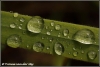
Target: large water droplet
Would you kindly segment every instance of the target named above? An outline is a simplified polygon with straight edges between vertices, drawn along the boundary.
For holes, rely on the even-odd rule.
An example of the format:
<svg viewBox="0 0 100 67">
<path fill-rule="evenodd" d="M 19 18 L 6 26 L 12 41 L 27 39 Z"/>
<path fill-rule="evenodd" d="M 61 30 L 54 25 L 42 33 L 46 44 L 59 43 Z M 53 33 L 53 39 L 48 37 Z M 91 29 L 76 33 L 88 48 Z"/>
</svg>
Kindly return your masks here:
<svg viewBox="0 0 100 67">
<path fill-rule="evenodd" d="M 44 46 L 44 44 L 39 42 L 36 42 L 33 46 L 34 51 L 39 52 L 41 52 L 43 50 Z"/>
<path fill-rule="evenodd" d="M 24 18 L 20 18 L 20 21 L 23 22 L 25 21 Z"/>
<path fill-rule="evenodd" d="M 63 48 L 62 44 L 58 43 L 55 43 L 54 48 L 55 52 L 57 55 L 61 55 L 64 51 L 64 46 Z"/>
<path fill-rule="evenodd" d="M 54 22 L 51 22 L 51 26 L 54 26 Z"/>
<path fill-rule="evenodd" d="M 40 33 L 42 30 L 44 26 L 44 22 L 42 18 L 38 16 L 33 17 L 29 22 L 28 21 L 27 27 L 30 32 L 36 33 Z"/>
<path fill-rule="evenodd" d="M 17 26 L 14 24 L 10 24 L 10 28 L 15 28 Z"/>
<path fill-rule="evenodd" d="M 78 31 L 74 34 L 76 35 L 73 35 L 74 40 L 75 40 L 81 43 L 88 44 L 93 44 L 95 39 L 94 33 L 90 30 L 88 29 L 83 29 Z"/>
<path fill-rule="evenodd" d="M 11 35 L 7 40 L 7 45 L 11 47 L 16 48 L 20 46 L 22 42 L 22 40 L 20 36 L 15 34 L 13 35 Z"/>
<path fill-rule="evenodd" d="M 14 17 L 18 17 L 18 13 L 14 13 Z"/>
<path fill-rule="evenodd" d="M 47 35 L 51 35 L 51 34 L 48 30 Z"/>
<path fill-rule="evenodd" d="M 56 30 L 60 30 L 61 28 L 61 26 L 60 25 L 56 25 L 55 28 Z"/>
<path fill-rule="evenodd" d="M 63 32 L 64 36 L 67 36 L 69 34 L 69 30 L 67 29 L 66 28 Z"/>
<path fill-rule="evenodd" d="M 75 56 L 75 58 L 78 54 L 78 52 L 73 52 L 73 56 Z"/>
<path fill-rule="evenodd" d="M 95 51 L 89 51 L 87 56 L 89 56 L 87 57 L 91 60 L 94 60 L 96 58 L 97 54 Z"/>
</svg>

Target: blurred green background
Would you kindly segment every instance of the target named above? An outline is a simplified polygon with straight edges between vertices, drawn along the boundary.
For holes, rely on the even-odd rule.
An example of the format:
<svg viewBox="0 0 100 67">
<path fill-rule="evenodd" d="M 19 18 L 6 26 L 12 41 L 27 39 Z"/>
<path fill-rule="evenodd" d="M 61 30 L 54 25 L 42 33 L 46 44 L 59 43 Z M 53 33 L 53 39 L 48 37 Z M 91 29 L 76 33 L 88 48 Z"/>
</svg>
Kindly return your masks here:
<svg viewBox="0 0 100 67">
<path fill-rule="evenodd" d="M 72 23 L 84 25 L 95 27 L 99 28 L 99 1 L 1 1 L 1 10 L 4 11 L 10 11 L 17 12 L 21 14 L 32 16 L 40 16 L 44 18 L 49 19 L 61 21 Z M 63 66 L 69 65 L 72 66 L 97 66 L 100 64 L 95 64 L 87 62 L 80 61 L 78 60 L 70 59 L 63 57 L 60 56 L 47 54 L 43 53 L 39 53 L 32 51 L 19 48 L 13 49 L 15 48 L 11 48 L 7 46 L 2 52 L 1 55 L 2 59 L 1 57 L 1 62 L 4 63 L 13 63 L 11 62 L 16 63 L 24 63 L 22 62 L 30 63 L 28 62 L 34 63 L 35 66 L 60 66 L 58 65 Z"/>
</svg>

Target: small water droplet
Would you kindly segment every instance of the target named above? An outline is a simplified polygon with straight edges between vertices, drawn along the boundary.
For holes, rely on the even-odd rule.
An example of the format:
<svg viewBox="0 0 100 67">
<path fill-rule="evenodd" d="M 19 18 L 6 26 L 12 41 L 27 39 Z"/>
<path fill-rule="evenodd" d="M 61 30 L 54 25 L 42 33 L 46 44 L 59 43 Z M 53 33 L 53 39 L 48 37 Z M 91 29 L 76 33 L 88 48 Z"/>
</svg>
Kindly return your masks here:
<svg viewBox="0 0 100 67">
<path fill-rule="evenodd" d="M 88 29 L 83 29 L 78 31 L 73 35 L 73 39 L 81 43 L 88 44 L 93 44 L 95 39 L 94 33 L 90 30 Z"/>
<path fill-rule="evenodd" d="M 10 11 L 10 13 L 13 13 L 13 11 Z"/>
<path fill-rule="evenodd" d="M 20 26 L 17 28 L 22 29 L 22 27 Z"/>
<path fill-rule="evenodd" d="M 98 50 L 99 52 L 99 49 Z"/>
<path fill-rule="evenodd" d="M 41 38 L 44 39 L 44 37 Z"/>
<path fill-rule="evenodd" d="M 20 22 L 24 22 L 25 21 L 24 18 L 20 18 Z"/>
<path fill-rule="evenodd" d="M 23 31 L 22 34 L 25 34 L 27 32 Z"/>
<path fill-rule="evenodd" d="M 40 33 L 42 30 L 44 26 L 44 22 L 42 18 L 37 16 L 34 17 L 29 21 L 27 25 L 28 31 L 35 33 Z"/>
<path fill-rule="evenodd" d="M 45 49 L 49 50 L 51 48 L 49 46 Z"/>
<path fill-rule="evenodd" d="M 22 26 L 22 24 L 19 25 Z"/>
<path fill-rule="evenodd" d="M 18 13 L 14 13 L 14 17 L 18 17 Z"/>
<path fill-rule="evenodd" d="M 66 36 L 69 34 L 69 30 L 67 29 L 66 28 L 63 32 L 63 35 Z"/>
<path fill-rule="evenodd" d="M 51 29 L 51 31 L 52 31 L 52 30 Z"/>
<path fill-rule="evenodd" d="M 52 42 L 53 40 L 53 38 L 49 38 L 51 39 L 48 41 Z"/>
<path fill-rule="evenodd" d="M 22 42 L 22 40 L 20 36 L 15 34 L 13 35 L 11 35 L 7 40 L 7 45 L 11 47 L 16 48 L 20 46 Z"/>
<path fill-rule="evenodd" d="M 67 54 L 72 54 L 70 52 Z"/>
<path fill-rule="evenodd" d="M 14 24 L 10 24 L 10 28 L 15 28 L 17 26 Z"/>
<path fill-rule="evenodd" d="M 57 36 L 60 37 L 60 35 Z"/>
<path fill-rule="evenodd" d="M 75 56 L 75 58 L 78 54 L 78 52 L 73 52 L 73 56 Z"/>
<path fill-rule="evenodd" d="M 47 35 L 51 35 L 51 34 L 48 30 Z"/>
<path fill-rule="evenodd" d="M 30 45 L 27 45 L 27 49 L 29 46 Z"/>
<path fill-rule="evenodd" d="M 94 60 L 96 58 L 97 54 L 95 51 L 89 51 L 87 56 L 89 56 L 87 57 L 91 60 Z"/>
<path fill-rule="evenodd" d="M 48 29 L 48 26 L 44 27 L 47 29 Z"/>
<path fill-rule="evenodd" d="M 54 26 L 54 22 L 51 22 L 51 26 Z"/>
<path fill-rule="evenodd" d="M 81 53 L 83 54 L 84 52 L 82 49 Z"/>
<path fill-rule="evenodd" d="M 74 47 L 73 50 L 76 50 Z"/>
<path fill-rule="evenodd" d="M 81 57 L 81 59 L 82 59 L 82 58 Z"/>
<path fill-rule="evenodd" d="M 36 42 L 33 46 L 34 51 L 39 52 L 41 52 L 43 50 L 44 46 L 44 44 L 39 42 Z"/>
<path fill-rule="evenodd" d="M 54 48 L 55 52 L 57 55 L 61 55 L 64 51 L 64 46 L 63 48 L 62 44 L 58 43 L 55 43 Z"/>
<path fill-rule="evenodd" d="M 60 25 L 56 25 L 55 28 L 56 30 L 60 30 L 61 26 Z"/>
</svg>

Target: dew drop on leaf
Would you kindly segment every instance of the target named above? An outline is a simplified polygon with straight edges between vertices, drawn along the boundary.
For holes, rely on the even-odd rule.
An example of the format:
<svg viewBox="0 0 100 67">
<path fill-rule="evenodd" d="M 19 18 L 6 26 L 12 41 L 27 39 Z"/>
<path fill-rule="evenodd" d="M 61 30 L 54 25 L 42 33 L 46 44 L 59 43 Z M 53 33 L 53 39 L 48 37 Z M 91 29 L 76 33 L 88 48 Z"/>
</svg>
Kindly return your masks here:
<svg viewBox="0 0 100 67">
<path fill-rule="evenodd" d="M 57 55 L 61 55 L 64 51 L 64 49 L 63 45 L 59 43 L 55 43 L 54 48 L 54 50 Z"/>
<path fill-rule="evenodd" d="M 74 47 L 73 50 L 76 50 Z"/>
<path fill-rule="evenodd" d="M 15 35 L 10 35 L 12 36 L 8 37 L 7 41 L 7 45 L 11 47 L 16 48 L 20 46 L 22 42 L 22 40 L 20 36 L 16 34 L 13 34 Z"/>
<path fill-rule="evenodd" d="M 75 58 L 78 54 L 78 52 L 73 52 L 73 56 L 75 56 Z"/>
<path fill-rule="evenodd" d="M 39 42 L 35 42 L 37 43 L 34 43 L 33 48 L 33 50 L 37 52 L 41 52 L 43 50 L 44 46 L 44 44 Z"/>
<path fill-rule="evenodd" d="M 51 22 L 51 26 L 54 26 L 54 22 Z"/>
<path fill-rule="evenodd" d="M 45 49 L 49 50 L 51 48 L 49 46 Z"/>
<path fill-rule="evenodd" d="M 22 27 L 20 26 L 17 28 L 22 29 Z"/>
<path fill-rule="evenodd" d="M 48 31 L 47 30 L 47 35 L 51 35 L 52 34 Z"/>
<path fill-rule="evenodd" d="M 14 17 L 18 17 L 18 13 L 14 13 Z"/>
<path fill-rule="evenodd" d="M 73 39 L 81 43 L 86 44 L 93 44 L 95 39 L 94 33 L 90 30 L 88 29 L 83 29 L 78 31 L 73 35 Z"/>
<path fill-rule="evenodd" d="M 24 22 L 25 21 L 24 18 L 20 18 L 20 22 Z"/>
<path fill-rule="evenodd" d="M 55 29 L 58 30 L 62 29 L 60 28 L 62 27 L 58 24 L 59 25 L 55 25 Z"/>
<path fill-rule="evenodd" d="M 66 28 L 63 32 L 63 35 L 66 36 L 69 34 L 69 30 L 67 29 Z"/>
<path fill-rule="evenodd" d="M 95 51 L 89 51 L 87 55 L 90 60 L 94 60 L 96 58 L 97 54 Z"/>
<path fill-rule="evenodd" d="M 17 26 L 14 24 L 10 24 L 10 28 L 15 28 Z"/>
<path fill-rule="evenodd" d="M 28 31 L 35 33 L 40 33 L 42 30 L 44 26 L 44 22 L 42 18 L 38 16 L 33 17 L 28 23 L 27 26 Z"/>
</svg>

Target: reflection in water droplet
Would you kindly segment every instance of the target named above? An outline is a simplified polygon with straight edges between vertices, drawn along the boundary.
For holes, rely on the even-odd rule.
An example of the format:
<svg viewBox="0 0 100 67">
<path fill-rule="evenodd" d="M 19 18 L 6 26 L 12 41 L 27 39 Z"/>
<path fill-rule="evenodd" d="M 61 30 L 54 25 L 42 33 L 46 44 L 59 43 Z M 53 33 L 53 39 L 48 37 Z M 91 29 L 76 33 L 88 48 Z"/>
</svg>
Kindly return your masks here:
<svg viewBox="0 0 100 67">
<path fill-rule="evenodd" d="M 51 35 L 51 34 L 48 30 L 47 35 Z"/>
<path fill-rule="evenodd" d="M 75 58 L 78 54 L 78 52 L 73 52 L 73 56 L 75 56 Z"/>
<path fill-rule="evenodd" d="M 88 29 L 84 29 L 77 31 L 73 36 L 74 40 L 75 40 L 82 43 L 87 44 L 93 44 L 95 39 L 94 33 L 90 30 Z"/>
<path fill-rule="evenodd" d="M 44 26 L 44 22 L 42 18 L 38 16 L 33 17 L 30 21 L 29 21 L 27 25 L 28 31 L 35 33 L 40 33 L 42 30 Z"/>
<path fill-rule="evenodd" d="M 55 23 L 51 22 L 51 26 L 54 26 L 54 24 Z"/>
<path fill-rule="evenodd" d="M 14 13 L 14 17 L 18 17 L 18 13 Z"/>
<path fill-rule="evenodd" d="M 34 44 L 33 47 L 34 51 L 39 52 L 41 52 L 43 50 L 44 46 L 45 45 L 39 42 L 38 42 Z"/>
<path fill-rule="evenodd" d="M 61 26 L 60 25 L 56 25 L 55 28 L 56 30 L 60 30 L 61 28 Z"/>
<path fill-rule="evenodd" d="M 20 21 L 23 22 L 25 21 L 24 18 L 21 18 Z"/>
<path fill-rule="evenodd" d="M 13 48 L 16 48 L 20 46 L 22 42 L 22 40 L 20 36 L 16 34 L 12 35 L 7 39 L 7 45 Z"/>
<path fill-rule="evenodd" d="M 59 43 L 55 43 L 54 48 L 55 52 L 57 55 L 61 55 L 64 51 L 64 49 L 63 45 Z"/>
<path fill-rule="evenodd" d="M 67 36 L 69 34 L 69 30 L 67 29 L 66 28 L 63 32 L 64 36 Z"/>
<path fill-rule="evenodd" d="M 15 28 L 16 27 L 15 24 L 10 24 L 10 28 Z"/>
<path fill-rule="evenodd" d="M 96 58 L 97 54 L 97 53 L 93 51 L 89 51 L 87 56 L 89 56 L 87 57 L 91 60 L 94 60 Z"/>
</svg>

